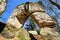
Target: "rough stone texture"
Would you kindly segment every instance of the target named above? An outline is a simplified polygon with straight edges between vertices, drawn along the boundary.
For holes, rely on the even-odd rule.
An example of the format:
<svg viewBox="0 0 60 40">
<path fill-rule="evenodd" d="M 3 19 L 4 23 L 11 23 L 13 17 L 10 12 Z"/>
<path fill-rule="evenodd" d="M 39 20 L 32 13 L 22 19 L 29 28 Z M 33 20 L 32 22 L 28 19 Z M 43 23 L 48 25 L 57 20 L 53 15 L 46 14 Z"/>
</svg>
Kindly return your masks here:
<svg viewBox="0 0 60 40">
<path fill-rule="evenodd" d="M 39 4 L 30 2 L 29 5 L 29 13 L 26 13 L 24 9 L 24 5 L 26 4 L 22 4 L 16 7 L 13 12 L 9 19 L 8 19 L 7 23 L 9 23 L 16 27 L 18 27 L 18 28 L 22 26 L 29 16 L 31 12 L 32 13 L 38 11 L 44 11 L 43 6 L 42 8 Z M 34 7 L 35 7 L 35 9 L 33 8 Z M 31 7 L 32 7 L 32 8 L 31 9 Z M 17 18 L 16 19 L 16 17 L 17 17 Z M 18 20 L 17 21 L 17 19 L 18 19 Z M 20 22 L 20 23 L 19 24 L 19 22 Z M 18 25 L 17 26 L 17 24 L 18 24 Z M 32 6 L 33 5 L 33 7 Z"/>
<path fill-rule="evenodd" d="M 51 28 L 43 28 L 43 27 L 53 27 L 56 24 L 54 20 L 52 20 L 52 18 L 50 16 L 44 12 L 44 9 L 40 7 L 41 5 L 35 3 L 30 3 L 29 7 L 30 9 L 29 9 L 29 13 L 26 13 L 24 9 L 24 4 L 22 4 L 15 8 L 11 16 L 10 16 L 10 18 L 8 19 L 7 24 L 9 23 L 10 24 L 13 25 L 13 28 L 10 29 L 10 27 L 7 27 L 7 31 L 6 31 L 6 28 L 5 31 L 2 32 L 1 35 L 5 38 L 7 38 L 7 36 L 9 36 L 9 39 L 12 36 L 13 39 L 10 39 L 13 40 L 13 39 L 17 40 L 15 38 L 19 39 L 19 40 L 25 40 L 25 39 L 30 40 L 30 38 L 29 38 L 29 34 L 25 33 L 25 30 L 24 29 L 23 30 L 20 30 L 20 28 L 24 23 L 30 15 L 32 18 L 39 25 L 39 27 L 42 27 L 41 30 L 40 34 L 42 35 L 43 38 L 42 39 L 40 38 L 40 35 L 39 36 L 37 36 L 38 38 L 35 38 L 39 40 L 43 40 L 44 39 L 44 40 L 60 40 L 60 37 L 59 34 L 54 29 L 51 29 Z M 5 34 L 6 36 L 3 35 L 6 32 L 7 34 Z M 26 35 L 27 37 L 25 38 Z M 31 15 L 29 13 L 31 13 Z M 9 33 L 11 31 L 11 33 Z M 17 36 L 16 38 L 15 36 Z M 32 5 L 34 5 L 32 6 Z M 36 7 L 34 8 L 34 7 Z M 19 28 L 17 29 L 17 28 Z M 27 38 L 28 37 L 28 39 Z M 13 28 L 14 28 L 14 29 Z M 12 31 L 11 30 L 12 30 Z M 24 30 L 24 31 L 23 30 Z M 7 35 L 8 34 L 8 35 Z M 28 36 L 27 36 L 28 35 Z"/>
<path fill-rule="evenodd" d="M 16 28 L 18 28 L 22 27 L 22 23 L 21 25 L 16 17 L 12 17 L 9 19 L 8 20 L 7 25 L 8 23 L 12 25 Z"/>
<path fill-rule="evenodd" d="M 36 23 L 41 27 L 52 27 L 56 24 L 54 20 L 47 14 L 44 12 L 36 12 L 31 15 L 31 16 Z"/>
<path fill-rule="evenodd" d="M 41 4 L 31 2 L 29 6 L 29 12 L 31 13 L 39 11 L 37 12 L 41 11 L 44 12 L 45 11 L 43 7 L 41 6 L 43 5 L 39 5 Z"/>
<path fill-rule="evenodd" d="M 60 40 L 60 34 L 59 36 L 58 32 L 56 32 L 53 28 L 43 27 L 45 28 L 41 28 L 41 30 L 40 34 L 43 36 L 44 40 Z"/>
<path fill-rule="evenodd" d="M 18 28 L 18 29 L 13 26 L 9 24 L 8 23 L 0 35 L 0 39 L 5 40 L 30 40 L 29 34 L 26 30 L 22 28 Z"/>
<path fill-rule="evenodd" d="M 31 34 L 33 34 L 38 35 L 37 31 L 27 31 Z"/>
<path fill-rule="evenodd" d="M 54 25 L 55 25 L 55 23 L 49 15 L 44 12 L 45 11 L 43 7 L 41 6 L 43 5 L 40 5 L 37 3 L 30 2 L 29 5 L 29 12 L 27 12 L 29 13 L 25 12 L 24 7 L 25 4 L 22 4 L 16 7 L 13 12 L 9 19 L 8 20 L 7 24 L 8 23 L 9 23 L 16 27 L 18 26 L 18 28 L 22 26 L 30 15 L 31 15 L 32 19 L 34 19 L 34 20 L 38 25 L 42 27 L 48 25 L 46 26 Z M 32 7 L 32 5 L 33 5 L 33 6 Z M 16 19 L 16 17 L 17 17 L 17 18 Z M 18 20 L 17 21 L 17 19 L 18 19 Z M 13 23 L 12 24 L 12 22 L 13 22 Z M 19 22 L 20 22 L 20 23 L 19 24 Z M 50 25 L 50 23 L 51 23 L 51 24 Z M 18 24 L 18 25 L 17 26 L 17 24 Z M 51 27 L 52 27 L 53 26 L 51 26 Z"/>
<path fill-rule="evenodd" d="M 6 5 L 6 0 L 0 0 L 0 16 L 5 9 Z"/>
<path fill-rule="evenodd" d="M 20 24 L 16 16 L 17 15 L 23 13 L 23 11 L 21 11 L 25 8 L 23 7 L 24 5 L 25 4 L 21 5 L 15 8 L 12 14 L 9 19 L 8 18 L 7 25 L 9 23 L 15 27 L 18 28 L 22 27 L 22 26 L 21 22 Z"/>
<path fill-rule="evenodd" d="M 35 39 L 40 40 L 44 40 L 44 38 L 42 36 L 38 35 L 33 35 Z"/>
</svg>

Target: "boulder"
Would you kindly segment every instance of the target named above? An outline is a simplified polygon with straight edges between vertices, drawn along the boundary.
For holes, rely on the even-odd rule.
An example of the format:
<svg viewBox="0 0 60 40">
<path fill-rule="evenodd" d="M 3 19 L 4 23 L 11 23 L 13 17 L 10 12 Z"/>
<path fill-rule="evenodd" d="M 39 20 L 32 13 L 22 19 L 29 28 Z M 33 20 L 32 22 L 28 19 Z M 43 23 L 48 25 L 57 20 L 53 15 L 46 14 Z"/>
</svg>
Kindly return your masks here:
<svg viewBox="0 0 60 40">
<path fill-rule="evenodd" d="M 38 11 L 39 12 L 44 12 L 45 11 L 42 5 L 41 5 L 37 3 L 30 2 L 29 5 L 29 13 L 33 13 Z"/>
<path fill-rule="evenodd" d="M 22 18 L 25 17 L 24 14 L 21 13 L 25 13 L 22 10 L 24 10 L 24 4 L 22 4 L 14 9 L 13 13 L 11 15 L 7 21 L 7 25 L 8 23 L 14 26 L 14 27 L 19 28 L 22 27 L 23 24 L 19 22 L 19 20 L 18 19 L 20 18 L 20 16 L 22 17 L 21 19 L 24 19 L 24 20 L 21 20 L 22 22 L 25 23 L 23 22 L 25 20 L 25 18 Z M 21 14 L 21 15 L 20 14 Z M 20 16 L 19 15 L 20 15 Z M 22 16 L 23 15 L 23 16 Z"/>
<path fill-rule="evenodd" d="M 24 24 L 26 20 L 27 20 L 29 16 L 25 15 L 23 12 L 20 14 L 16 15 L 17 18 L 21 24 Z"/>
<path fill-rule="evenodd" d="M 30 40 L 30 38 L 29 34 L 25 29 L 21 28 L 16 28 L 10 24 L 7 24 L 4 29 L 1 33 L 0 35 L 0 39 L 5 40 Z"/>
<path fill-rule="evenodd" d="M 38 27 L 53 27 L 56 23 L 47 13 L 43 12 L 36 12 L 31 15 L 31 16 L 35 22 L 40 26 Z"/>
<path fill-rule="evenodd" d="M 44 40 L 42 36 L 41 35 L 31 34 L 30 35 L 31 40 Z"/>
<path fill-rule="evenodd" d="M 43 36 L 44 40 L 60 40 L 60 36 L 59 33 L 52 28 L 44 27 L 45 28 L 41 28 L 40 35 Z"/>
<path fill-rule="evenodd" d="M 38 35 L 37 31 L 27 31 L 31 34 L 33 34 Z"/>
<path fill-rule="evenodd" d="M 21 28 L 22 26 L 22 24 L 18 22 L 20 21 L 16 18 L 18 17 L 10 17 L 7 22 L 6 24 L 10 24 L 14 26 L 16 28 Z"/>
<path fill-rule="evenodd" d="M 2 14 L 6 7 L 6 1 L 8 0 L 0 0 L 0 16 Z"/>
</svg>

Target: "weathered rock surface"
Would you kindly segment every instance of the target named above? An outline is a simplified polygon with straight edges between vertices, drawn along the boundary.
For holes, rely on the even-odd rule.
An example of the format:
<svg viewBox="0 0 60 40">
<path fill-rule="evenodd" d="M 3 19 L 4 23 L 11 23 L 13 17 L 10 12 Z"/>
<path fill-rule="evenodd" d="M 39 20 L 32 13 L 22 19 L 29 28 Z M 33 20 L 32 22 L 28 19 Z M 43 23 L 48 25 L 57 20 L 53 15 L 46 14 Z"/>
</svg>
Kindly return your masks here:
<svg viewBox="0 0 60 40">
<path fill-rule="evenodd" d="M 34 34 L 30 34 L 31 40 L 44 40 L 42 36 Z"/>
<path fill-rule="evenodd" d="M 44 40 L 44 38 L 40 35 L 32 35 L 38 40 Z"/>
<path fill-rule="evenodd" d="M 25 4 L 21 5 L 15 8 L 12 14 L 9 19 L 8 18 L 7 25 L 9 23 L 15 27 L 18 28 L 22 27 L 22 25 L 23 24 L 19 23 L 19 21 L 16 16 L 17 15 L 23 13 L 23 11 L 21 11 L 25 8 L 23 7 L 24 5 Z"/>
<path fill-rule="evenodd" d="M 41 30 L 40 34 L 43 36 L 44 40 L 60 40 L 60 36 L 58 32 L 56 32 L 53 28 L 43 27 L 45 28 L 41 28 Z"/>
<path fill-rule="evenodd" d="M 38 35 L 37 31 L 27 31 L 31 34 L 33 34 Z"/>
<path fill-rule="evenodd" d="M 22 28 L 18 28 L 18 29 L 13 26 L 9 24 L 7 25 L 6 26 L 0 35 L 0 39 L 5 40 L 30 40 L 29 34 L 26 30 Z"/>
<path fill-rule="evenodd" d="M 41 6 L 43 5 L 39 5 L 41 4 L 31 2 L 29 6 L 29 12 L 31 13 L 39 11 L 37 12 L 41 11 L 44 12 L 45 11 L 43 7 Z"/>
<path fill-rule="evenodd" d="M 48 27 L 53 27 L 56 24 L 55 21 L 49 15 L 44 12 L 44 9 L 40 7 L 40 5 L 35 3 L 30 3 L 29 7 L 30 9 L 29 9 L 29 13 L 26 13 L 24 9 L 24 4 L 20 5 L 14 9 L 14 10 L 11 16 L 10 16 L 10 18 L 8 19 L 7 24 L 9 23 L 10 24 L 14 26 L 10 28 L 10 26 L 6 27 L 1 34 L 1 35 L 3 38 L 7 38 L 10 39 L 11 38 L 11 40 L 30 40 L 29 33 L 25 32 L 25 30 L 20 28 L 24 23 L 30 15 L 32 18 L 39 25 L 39 27 L 42 27 L 41 29 L 41 32 L 40 33 L 42 36 L 39 35 L 35 36 L 36 40 L 60 40 L 60 37 L 59 34 L 54 29 L 51 28 L 48 28 Z M 31 15 L 29 13 L 31 13 Z M 25 36 L 27 36 L 26 38 Z M 42 39 L 41 37 L 43 37 Z M 34 7 L 36 7 L 34 8 Z M 8 28 L 6 29 L 6 28 Z M 19 28 L 17 29 L 17 28 Z M 7 36 L 9 36 L 7 37 Z M 33 6 L 32 5 L 33 5 Z M 44 27 L 44 28 L 43 28 Z M 47 27 L 47 28 L 46 27 Z M 10 32 L 10 33 L 9 33 Z M 4 34 L 5 34 L 5 35 Z M 0 38 L 1 38 L 1 37 Z"/>
<path fill-rule="evenodd" d="M 49 15 L 44 12 L 45 11 L 43 7 L 42 6 L 42 5 L 37 4 L 39 3 L 34 3 L 30 2 L 29 5 L 29 10 L 28 8 L 29 12 L 27 12 L 29 13 L 25 12 L 24 5 L 26 4 L 22 4 L 16 7 L 14 10 L 7 23 L 9 23 L 16 27 L 18 27 L 18 28 L 22 26 L 25 22 L 29 16 L 31 15 L 32 19 L 34 19 L 35 22 L 41 27 L 46 26 L 50 26 L 51 28 L 54 24 L 55 26 L 55 23 Z M 32 5 L 33 5 L 33 6 L 32 7 Z M 31 13 L 32 14 L 30 14 L 30 13 Z M 13 22 L 13 23 L 12 24 L 12 22 Z M 19 24 L 19 22 L 20 22 L 20 23 Z M 52 25 L 52 26 L 51 27 L 51 25 Z"/>
<path fill-rule="evenodd" d="M 23 11 L 21 14 L 19 14 L 16 16 L 20 23 L 23 24 L 24 24 L 26 20 L 27 20 L 29 16 L 25 15 Z"/>
<path fill-rule="evenodd" d="M 22 23 L 21 25 L 16 17 L 12 17 L 8 19 L 7 23 L 8 25 L 8 23 L 12 25 L 16 28 L 18 28 L 22 27 Z"/>
<path fill-rule="evenodd" d="M 0 16 L 5 9 L 6 5 L 6 0 L 0 0 Z"/>
<path fill-rule="evenodd" d="M 31 16 L 33 19 L 40 27 L 45 27 L 43 26 L 48 27 L 46 26 L 50 27 L 53 27 L 56 23 L 55 22 L 49 15 L 44 12 L 36 12 L 31 15 Z"/>
</svg>

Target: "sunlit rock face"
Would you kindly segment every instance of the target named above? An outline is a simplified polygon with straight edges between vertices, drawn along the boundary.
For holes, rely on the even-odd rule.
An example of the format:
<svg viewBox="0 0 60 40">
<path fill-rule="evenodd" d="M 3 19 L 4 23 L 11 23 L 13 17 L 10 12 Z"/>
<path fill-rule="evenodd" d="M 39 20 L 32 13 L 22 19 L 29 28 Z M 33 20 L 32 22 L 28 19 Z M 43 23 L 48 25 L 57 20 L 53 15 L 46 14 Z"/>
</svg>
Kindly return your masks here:
<svg viewBox="0 0 60 40">
<path fill-rule="evenodd" d="M 59 36 L 58 32 L 56 32 L 53 28 L 43 27 L 45 28 L 41 28 L 40 34 L 43 36 L 44 40 L 60 40 L 60 34 Z"/>
<path fill-rule="evenodd" d="M 46 12 L 52 17 L 53 17 L 53 18 L 57 23 L 58 26 L 55 27 L 56 30 L 60 32 L 59 27 L 60 29 L 59 25 L 60 27 L 60 0 L 41 0 L 41 1 Z"/>
<path fill-rule="evenodd" d="M 42 5 L 41 5 L 37 3 L 29 2 L 29 9 L 28 10 L 30 11 L 26 12 L 25 7 L 26 4 L 22 4 L 16 7 L 13 12 L 9 19 L 7 19 L 9 20 L 6 22 L 11 24 L 17 28 L 22 27 L 22 26 L 28 18 L 30 15 L 32 18 L 36 23 L 37 24 L 41 27 L 48 26 L 53 27 L 51 26 L 55 25 L 54 19 L 53 21 L 52 18 L 46 13 L 45 12 L 45 11 Z"/>
<path fill-rule="evenodd" d="M 30 40 L 30 38 L 29 34 L 26 30 L 22 28 L 18 28 L 18 29 L 11 25 L 12 24 L 7 24 L 4 29 L 0 35 L 0 39 L 3 40 Z"/>
<path fill-rule="evenodd" d="M 9 23 L 17 28 L 20 28 L 23 25 L 20 23 L 19 22 L 18 19 L 16 18 L 16 15 L 20 14 L 21 12 L 24 7 L 23 6 L 22 4 L 20 7 L 17 7 L 14 10 L 11 16 L 10 17 L 7 22 L 7 24 Z M 22 8 L 21 7 L 22 7 Z M 20 8 L 21 8 L 21 9 Z"/>
<path fill-rule="evenodd" d="M 16 7 L 13 12 L 9 19 L 8 19 L 7 23 L 9 23 L 18 28 L 22 26 L 27 19 L 29 17 L 30 13 L 37 11 L 44 11 L 43 7 L 41 7 L 38 3 L 34 3 L 30 2 L 29 5 L 29 10 L 28 8 L 29 12 L 27 13 L 26 13 L 24 8 L 26 7 L 24 7 L 25 5 L 26 4 L 22 4 Z M 32 7 L 32 5 L 33 5 L 33 6 Z M 35 8 L 34 9 L 34 7 L 35 7 Z M 18 19 L 18 20 L 17 21 L 17 19 Z"/>
<path fill-rule="evenodd" d="M 1 15 L 3 11 L 4 11 L 6 6 L 6 1 L 8 0 L 0 0 L 0 15 Z"/>
<path fill-rule="evenodd" d="M 31 16 L 36 23 L 41 27 L 47 27 L 45 26 L 49 27 L 53 27 L 55 24 L 54 20 L 47 14 L 44 12 L 36 12 L 31 15 Z"/>
<path fill-rule="evenodd" d="M 22 23 L 21 25 L 16 17 L 8 19 L 7 25 L 9 23 L 10 24 L 17 28 L 18 28 L 22 27 Z"/>
<path fill-rule="evenodd" d="M 33 3 L 31 2 L 29 6 L 29 9 L 30 13 L 40 11 L 45 11 L 43 7 L 41 7 L 43 6 L 37 3 Z"/>
</svg>

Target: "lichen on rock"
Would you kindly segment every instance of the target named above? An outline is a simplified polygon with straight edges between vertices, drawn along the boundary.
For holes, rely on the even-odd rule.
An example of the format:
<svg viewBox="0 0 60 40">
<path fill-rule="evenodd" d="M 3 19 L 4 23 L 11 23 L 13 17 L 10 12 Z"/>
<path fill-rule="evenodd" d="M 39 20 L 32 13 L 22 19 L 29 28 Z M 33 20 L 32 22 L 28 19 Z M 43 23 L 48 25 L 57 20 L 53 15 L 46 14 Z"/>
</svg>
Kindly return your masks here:
<svg viewBox="0 0 60 40">
<path fill-rule="evenodd" d="M 45 39 L 43 40 L 60 40 L 60 37 L 59 33 L 52 28 L 44 27 L 43 29 L 42 27 L 40 32 L 41 36 Z"/>
<path fill-rule="evenodd" d="M 10 24 L 7 24 L 3 31 L 2 32 L 0 37 L 0 39 L 2 35 L 2 39 L 6 38 L 6 40 L 8 39 L 9 40 L 15 40 L 13 39 L 20 40 L 30 40 L 30 38 L 29 34 L 25 29 L 21 28 L 16 28 Z"/>
</svg>

